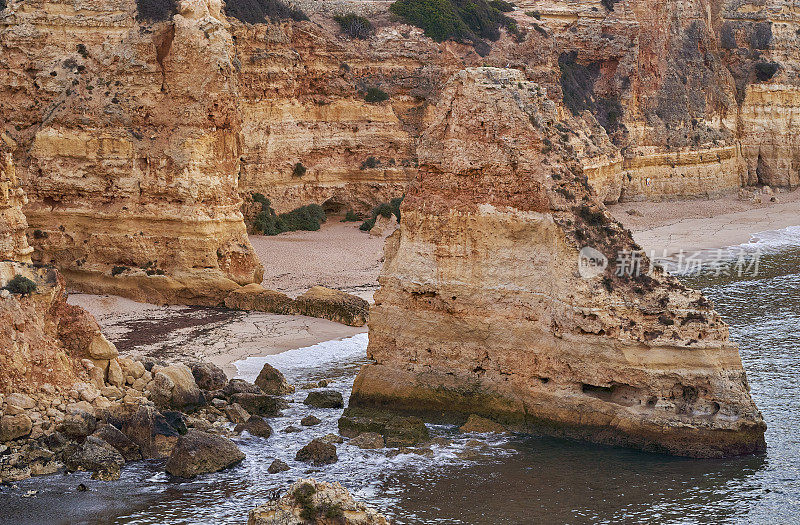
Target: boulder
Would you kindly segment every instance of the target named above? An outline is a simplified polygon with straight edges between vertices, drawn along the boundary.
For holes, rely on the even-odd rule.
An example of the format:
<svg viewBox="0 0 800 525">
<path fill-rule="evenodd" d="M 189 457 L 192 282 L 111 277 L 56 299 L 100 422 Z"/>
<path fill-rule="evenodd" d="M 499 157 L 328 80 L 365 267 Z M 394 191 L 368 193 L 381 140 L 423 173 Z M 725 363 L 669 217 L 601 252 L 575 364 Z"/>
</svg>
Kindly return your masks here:
<svg viewBox="0 0 800 525">
<path fill-rule="evenodd" d="M 93 472 L 93 478 L 107 481 L 119 479 L 120 475 L 120 469 L 125 463 L 123 456 L 112 446 L 99 437 L 93 436 L 89 436 L 78 448 L 75 452 L 66 459 L 65 463 L 68 469 L 73 470 L 84 470 Z"/>
<path fill-rule="evenodd" d="M 261 388 L 264 393 L 274 395 L 282 395 L 291 393 L 295 391 L 294 387 L 288 383 L 282 373 L 266 362 L 255 381 L 255 385 Z"/>
<path fill-rule="evenodd" d="M 248 518 L 248 525 L 304 525 L 310 523 L 348 525 L 389 525 L 389 520 L 375 510 L 355 500 L 346 489 L 338 483 L 319 482 L 313 479 L 301 479 L 293 484 L 281 498 L 257 507 L 250 512 Z"/>
<path fill-rule="evenodd" d="M 192 429 L 184 435 L 179 438 L 165 466 L 166 471 L 172 475 L 184 478 L 193 478 L 200 474 L 217 472 L 241 462 L 245 458 L 245 454 L 241 452 L 234 442 L 227 438 Z"/>
<path fill-rule="evenodd" d="M 211 363 L 205 362 L 196 362 L 191 364 L 191 370 L 197 385 L 201 390 L 212 391 L 221 390 L 228 384 L 227 376 L 221 368 Z"/>
<path fill-rule="evenodd" d="M 6 442 L 30 435 L 32 428 L 32 421 L 26 414 L 19 414 L 17 415 L 5 415 L 0 418 L 0 442 Z"/>
<path fill-rule="evenodd" d="M 259 284 L 254 283 L 242 287 L 235 290 L 228 295 L 225 300 L 226 307 L 233 309 L 264 312 L 288 315 L 295 315 L 297 311 L 293 300 L 286 295 L 277 291 L 265 289 Z"/>
<path fill-rule="evenodd" d="M 343 397 L 340 392 L 333 390 L 323 390 L 319 391 L 310 392 L 303 402 L 306 405 L 318 408 L 341 408 L 344 406 Z"/>
<path fill-rule="evenodd" d="M 317 425 L 321 423 L 320 419 L 313 415 L 310 415 L 305 417 L 299 422 L 303 426 L 313 426 Z"/>
<path fill-rule="evenodd" d="M 343 443 L 344 439 L 340 436 L 336 434 L 332 433 L 329 433 L 322 437 L 321 440 L 327 443 L 332 444 L 339 444 Z"/>
<path fill-rule="evenodd" d="M 153 381 L 147 385 L 145 392 L 146 397 L 152 401 L 160 408 L 182 410 L 193 409 L 205 404 L 204 396 L 197 384 L 190 368 L 182 364 L 176 364 L 165 367 L 153 367 Z"/>
<path fill-rule="evenodd" d="M 347 443 L 349 444 L 364 449 L 379 449 L 384 448 L 385 442 L 382 435 L 374 432 L 364 432 L 353 438 Z"/>
<path fill-rule="evenodd" d="M 139 446 L 132 442 L 122 431 L 110 424 L 101 424 L 91 436 L 101 440 L 110 445 L 121 454 L 125 461 L 133 461 L 142 459 L 142 455 L 140 451 Z"/>
<path fill-rule="evenodd" d="M 369 303 L 361 298 L 341 291 L 318 286 L 314 286 L 295 300 L 298 311 L 303 315 L 327 319 L 347 325 L 356 327 L 365 325 L 369 317 Z"/>
<path fill-rule="evenodd" d="M 66 415 L 58 427 L 59 432 L 72 439 L 81 441 L 95 431 L 96 427 L 96 417 L 87 411 L 81 410 L 73 410 L 70 414 Z"/>
<path fill-rule="evenodd" d="M 270 474 L 274 474 L 290 470 L 290 467 L 284 462 L 276 458 L 270 465 L 266 471 Z"/>
<path fill-rule="evenodd" d="M 335 445 L 325 442 L 320 439 L 313 439 L 311 442 L 299 450 L 296 455 L 295 460 L 313 464 L 318 466 L 335 463 L 338 459 L 337 453 Z"/>
<path fill-rule="evenodd" d="M 469 416 L 469 417 L 466 423 L 459 428 L 460 432 L 465 433 L 504 433 L 508 431 L 504 426 L 489 419 L 473 414 Z"/>
<path fill-rule="evenodd" d="M 12 393 L 5 396 L 5 401 L 7 405 L 15 407 L 19 409 L 26 410 L 32 409 L 36 407 L 36 402 L 29 396 L 24 394 L 18 393 Z"/>
<path fill-rule="evenodd" d="M 179 411 L 163 411 L 162 414 L 167 423 L 173 428 L 180 434 L 182 435 L 186 433 L 188 428 L 187 422 L 187 418 L 185 414 Z"/>
<path fill-rule="evenodd" d="M 158 459 L 168 457 L 179 438 L 179 432 L 167 422 L 166 418 L 152 406 L 140 405 L 135 413 L 125 420 L 122 426 L 123 433 L 138 446 L 144 459 Z"/>
<path fill-rule="evenodd" d="M 245 423 L 250 418 L 250 414 L 238 403 L 233 403 L 229 405 L 224 407 L 224 411 L 229 421 L 235 424 Z"/>
<path fill-rule="evenodd" d="M 351 438 L 365 432 L 373 432 L 382 435 L 387 447 L 405 447 L 417 445 L 430 439 L 429 431 L 421 419 L 411 416 L 404 416 L 377 410 L 369 410 L 349 407 L 338 421 L 338 425 L 340 434 Z"/>
<path fill-rule="evenodd" d="M 246 431 L 252 435 L 264 438 L 268 438 L 272 435 L 273 430 L 266 420 L 258 416 L 251 416 L 246 422 L 236 425 L 235 430 L 236 433 L 241 433 Z"/>
<path fill-rule="evenodd" d="M 258 415 L 264 417 L 277 417 L 282 409 L 286 408 L 287 404 L 285 400 L 264 394 L 240 393 L 231 396 L 231 401 L 240 405 L 249 413 L 253 415 Z"/>
<path fill-rule="evenodd" d="M 229 397 L 240 393 L 263 394 L 264 392 L 257 386 L 242 379 L 231 379 L 223 389 L 223 393 Z"/>
</svg>

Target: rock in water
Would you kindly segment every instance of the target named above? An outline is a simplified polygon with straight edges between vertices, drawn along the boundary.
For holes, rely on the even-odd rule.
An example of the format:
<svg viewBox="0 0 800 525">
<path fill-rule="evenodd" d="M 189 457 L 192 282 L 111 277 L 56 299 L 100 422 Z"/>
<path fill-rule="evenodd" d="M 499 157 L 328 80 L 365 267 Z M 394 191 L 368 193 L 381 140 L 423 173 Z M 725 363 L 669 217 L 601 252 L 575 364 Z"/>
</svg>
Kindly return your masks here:
<svg viewBox="0 0 800 525">
<path fill-rule="evenodd" d="M 235 432 L 240 433 L 247 430 L 251 435 L 264 438 L 268 438 L 272 435 L 273 430 L 269 424 L 262 418 L 258 416 L 251 416 L 246 422 L 236 425 Z"/>
<path fill-rule="evenodd" d="M 340 392 L 333 390 L 323 390 L 309 393 L 305 400 L 303 402 L 304 404 L 318 408 L 343 408 L 343 397 Z"/>
<path fill-rule="evenodd" d="M 401 228 L 389 238 L 375 304 L 371 311 L 368 356 L 377 362 L 362 368 L 354 384 L 351 407 L 384 407 L 430 414 L 480 415 L 517 429 L 694 457 L 721 457 L 765 451 L 764 420 L 752 400 L 736 344 L 729 340 L 727 327 L 700 292 L 685 288 L 678 280 L 649 265 L 629 233 L 609 215 L 589 186 L 573 151 L 587 151 L 605 139 L 591 134 L 592 127 L 561 120 L 554 104 L 518 70 L 479 68 L 462 71 L 449 80 L 431 124 L 419 144 L 419 175 L 404 197 Z"/>
<path fill-rule="evenodd" d="M 233 441 L 223 437 L 196 430 L 191 430 L 179 438 L 165 467 L 166 471 L 172 475 L 187 478 L 192 478 L 200 474 L 217 472 L 240 462 L 245 458 L 245 454 L 240 451 Z"/>
<path fill-rule="evenodd" d="M 248 525 L 299 525 L 309 523 L 335 523 L 345 525 L 389 525 L 389 520 L 375 510 L 357 501 L 338 483 L 319 482 L 313 479 L 301 479 L 294 483 L 283 497 L 253 509 L 249 514 Z"/>
<path fill-rule="evenodd" d="M 123 456 L 111 445 L 99 437 L 93 436 L 89 436 L 80 446 L 74 454 L 67 458 L 66 464 L 69 469 L 74 470 L 84 470 L 93 472 L 93 478 L 106 481 L 119 479 L 120 475 L 120 469 L 125 463 Z"/>
<path fill-rule="evenodd" d="M 267 363 L 265 364 L 255 381 L 255 385 L 261 388 L 264 393 L 275 395 L 282 395 L 292 393 L 295 389 L 286 380 L 282 373 Z"/>
<path fill-rule="evenodd" d="M 267 473 L 274 474 L 290 470 L 290 467 L 284 462 L 276 458 L 270 465 L 267 470 Z"/>
<path fill-rule="evenodd" d="M 314 465 L 324 465 L 334 463 L 338 460 L 337 451 L 335 445 L 325 442 L 320 439 L 313 439 L 310 443 L 298 451 L 295 460 L 310 463 Z"/>
<path fill-rule="evenodd" d="M 197 362 L 191 364 L 191 370 L 198 387 L 204 390 L 210 391 L 221 390 L 227 385 L 228 380 L 223 370 L 214 364 L 206 362 Z"/>
</svg>

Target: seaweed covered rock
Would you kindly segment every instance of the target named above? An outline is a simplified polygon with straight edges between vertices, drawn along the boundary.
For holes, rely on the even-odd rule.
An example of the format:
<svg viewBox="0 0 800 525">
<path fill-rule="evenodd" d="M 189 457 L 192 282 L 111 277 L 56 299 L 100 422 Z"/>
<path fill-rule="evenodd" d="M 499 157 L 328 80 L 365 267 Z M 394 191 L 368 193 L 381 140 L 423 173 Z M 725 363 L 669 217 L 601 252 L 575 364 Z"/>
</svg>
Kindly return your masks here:
<svg viewBox="0 0 800 525">
<path fill-rule="evenodd" d="M 584 150 L 603 140 L 562 119 L 553 102 L 520 72 L 512 69 L 476 68 L 452 76 L 418 148 L 420 171 L 403 201 L 401 228 L 390 237 L 371 315 L 368 354 L 376 362 L 362 368 L 355 382 L 349 406 L 414 412 L 429 417 L 479 415 L 511 428 L 687 456 L 720 457 L 764 451 L 764 420 L 753 402 L 736 344 L 729 340 L 728 328 L 704 297 L 650 264 L 629 233 L 607 213 L 572 154 L 579 143 Z"/>
<path fill-rule="evenodd" d="M 348 293 L 319 286 L 315 286 L 299 297 L 295 301 L 299 314 L 326 319 L 351 326 L 363 326 L 369 320 L 369 303 L 363 299 Z"/>
</svg>

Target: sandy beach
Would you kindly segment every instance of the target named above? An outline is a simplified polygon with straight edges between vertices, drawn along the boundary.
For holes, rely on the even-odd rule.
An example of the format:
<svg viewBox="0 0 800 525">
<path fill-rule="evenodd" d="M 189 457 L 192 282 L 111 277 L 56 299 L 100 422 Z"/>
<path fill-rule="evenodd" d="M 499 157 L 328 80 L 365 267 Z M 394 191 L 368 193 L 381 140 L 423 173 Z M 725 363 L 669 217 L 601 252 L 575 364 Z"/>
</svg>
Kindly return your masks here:
<svg viewBox="0 0 800 525">
<path fill-rule="evenodd" d="M 659 202 L 643 202 L 615 204 L 608 207 L 611 212 L 623 225 L 631 230 L 637 242 L 649 253 L 653 251 L 660 256 L 666 251 L 666 257 L 682 251 L 689 253 L 739 245 L 747 242 L 757 233 L 800 225 L 800 189 L 789 193 L 779 193 L 775 196 L 779 202 L 756 204 L 738 198 L 734 195 L 711 200 L 694 200 Z"/>
<path fill-rule="evenodd" d="M 68 300 L 85 308 L 96 316 L 108 338 L 116 344 L 122 354 L 166 361 L 208 360 L 220 366 L 232 377 L 236 372 L 234 362 L 248 357 L 268 355 L 365 332 L 367 327 L 355 328 L 316 318 L 182 306 L 156 306 L 117 297 L 74 294 Z M 688 252 L 718 248 L 746 243 L 756 233 L 800 224 L 800 190 L 778 194 L 778 203 L 754 204 L 731 196 L 713 200 L 625 203 L 610 206 L 609 210 L 627 227 L 631 229 L 637 241 L 648 251 L 675 253 L 682 249 Z M 265 268 L 263 286 L 295 296 L 318 284 L 353 293 L 371 301 L 382 262 L 385 237 L 373 237 L 358 229 L 358 223 L 342 223 L 333 218 L 317 232 L 291 232 L 272 237 L 251 236 L 251 241 Z"/>
</svg>

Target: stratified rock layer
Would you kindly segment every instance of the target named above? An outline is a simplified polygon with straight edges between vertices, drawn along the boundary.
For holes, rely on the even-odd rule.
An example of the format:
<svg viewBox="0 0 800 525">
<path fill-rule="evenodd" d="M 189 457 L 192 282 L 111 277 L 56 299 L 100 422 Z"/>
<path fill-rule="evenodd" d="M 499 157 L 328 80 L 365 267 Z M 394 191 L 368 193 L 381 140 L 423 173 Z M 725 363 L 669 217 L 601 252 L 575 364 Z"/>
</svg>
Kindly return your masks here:
<svg viewBox="0 0 800 525">
<path fill-rule="evenodd" d="M 24 212 L 32 229 L 35 261 L 57 266 L 71 285 L 88 292 L 117 294 L 157 303 L 220 304 L 232 289 L 261 280 L 262 269 L 247 239 L 237 187 L 241 122 L 236 98 L 238 90 L 233 42 L 219 3 L 200 0 L 181 1 L 178 13 L 170 21 L 139 27 L 134 0 L 115 0 L 87 5 L 46 0 L 10 2 L 0 18 L 0 138 L 13 146 L 18 177 L 24 182 L 30 201 Z"/>
<path fill-rule="evenodd" d="M 405 198 L 400 229 L 389 238 L 375 306 L 371 309 L 369 354 L 377 363 L 363 367 L 355 382 L 350 407 L 383 408 L 427 414 L 450 414 L 463 421 L 470 413 L 490 418 L 513 428 L 688 456 L 717 457 L 764 451 L 764 421 L 752 400 L 736 345 L 729 341 L 727 327 L 699 292 L 689 290 L 659 270 L 639 275 L 624 266 L 613 266 L 618 254 L 639 250 L 628 233 L 605 212 L 573 157 L 574 145 L 600 139 L 571 132 L 571 122 L 559 120 L 555 105 L 518 71 L 486 68 L 465 70 L 451 79 L 419 148 L 420 174 Z M 578 272 L 579 251 L 589 245 L 613 262 L 585 279 Z"/>
</svg>

